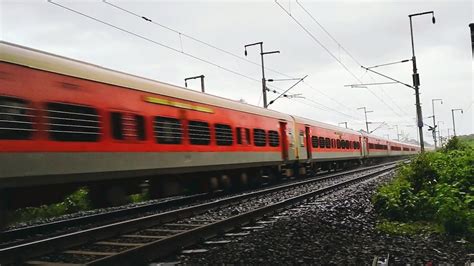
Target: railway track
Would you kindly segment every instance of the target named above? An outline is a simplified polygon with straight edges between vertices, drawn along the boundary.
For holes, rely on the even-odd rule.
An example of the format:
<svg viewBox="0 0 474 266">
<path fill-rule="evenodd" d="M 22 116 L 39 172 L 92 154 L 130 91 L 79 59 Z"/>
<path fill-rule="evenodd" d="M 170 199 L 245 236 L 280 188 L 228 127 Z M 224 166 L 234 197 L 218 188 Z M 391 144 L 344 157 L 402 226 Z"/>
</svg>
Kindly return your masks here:
<svg viewBox="0 0 474 266">
<path fill-rule="evenodd" d="M 131 207 L 81 216 L 68 219 L 60 220 L 17 228 L 11 229 L 6 231 L 0 232 L 0 249 L 27 241 L 29 241 L 40 238 L 42 234 L 52 236 L 70 231 L 88 227 L 96 226 L 117 221 L 126 217 L 154 212 L 173 208 L 194 202 L 209 199 L 212 197 L 207 193 L 186 196 L 169 198 L 164 200 Z"/>
<path fill-rule="evenodd" d="M 206 202 L 220 197 L 222 193 L 207 194 L 205 193 L 160 200 L 162 201 L 154 201 L 141 205 L 97 213 L 61 220 L 12 229 L 6 231 L 0 232 L 0 249 L 40 239 L 47 237 L 52 237 L 58 235 L 103 225 L 107 223 L 117 222 L 122 220 L 168 211 L 188 205 Z M 329 175 L 336 177 L 343 174 L 368 170 L 382 165 L 376 165 L 338 173 Z M 328 174 L 323 174 L 312 178 L 325 178 Z M 298 182 L 297 180 L 291 182 Z"/>
<path fill-rule="evenodd" d="M 58 263 L 65 263 L 99 265 L 134 264 L 143 263 L 152 259 L 163 257 L 183 247 L 192 245 L 206 239 L 256 220 L 300 201 L 321 195 L 340 188 L 372 177 L 395 168 L 395 164 L 365 168 L 292 183 L 220 199 L 174 210 L 113 223 L 9 247 L 0 249 L 0 264 L 17 263 L 39 264 Z M 341 181 L 334 184 L 336 179 Z"/>
</svg>

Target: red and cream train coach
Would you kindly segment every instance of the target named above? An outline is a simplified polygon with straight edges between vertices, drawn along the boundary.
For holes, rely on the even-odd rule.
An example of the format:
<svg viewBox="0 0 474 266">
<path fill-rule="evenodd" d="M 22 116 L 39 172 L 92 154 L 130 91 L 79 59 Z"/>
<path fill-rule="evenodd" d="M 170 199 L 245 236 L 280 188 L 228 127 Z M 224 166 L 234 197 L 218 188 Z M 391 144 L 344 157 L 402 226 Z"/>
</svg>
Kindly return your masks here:
<svg viewBox="0 0 474 266">
<path fill-rule="evenodd" d="M 266 109 L 107 69 L 97 66 L 0 41 L 0 209 L 37 204 L 47 196 L 54 200 L 80 185 L 87 184 L 95 201 L 113 201 L 138 188 L 138 183 L 148 180 L 152 194 L 161 195 L 183 192 L 183 188 L 207 191 L 217 187 L 225 188 L 245 186 L 284 173 L 291 175 L 296 172 L 305 174 L 306 170 L 332 169 L 359 162 L 368 157 L 390 157 L 389 141 L 354 131 Z M 400 146 L 397 156 L 416 152 L 413 147 Z"/>
<path fill-rule="evenodd" d="M 0 159 L 2 166 L 0 173 L 0 189 L 7 191 L 13 188 L 47 185 L 51 189 L 53 184 L 100 182 L 112 179 L 118 182 L 115 190 L 131 184 L 128 178 L 140 176 L 156 180 L 160 189 L 178 190 L 177 183 L 196 181 L 190 179 L 201 178 L 200 173 L 208 173 L 204 186 L 213 185 L 219 182 L 228 184 L 233 179 L 245 183 L 248 176 L 267 175 L 260 170 L 276 171 L 283 162 L 296 159 L 295 151 L 290 151 L 288 137 L 294 127 L 293 119 L 289 115 L 181 88 L 167 84 L 114 71 L 72 60 L 1 42 L 0 85 Z M 149 177 L 165 176 L 169 177 L 153 179 Z"/>
<path fill-rule="evenodd" d="M 305 161 L 310 162 L 312 170 L 317 170 L 321 168 L 327 170 L 337 168 L 341 168 L 350 163 L 358 164 L 363 156 L 361 146 L 361 135 L 359 132 L 304 118 L 299 117 L 295 117 L 296 127 L 296 133 L 298 136 L 298 157 L 300 161 Z"/>
</svg>

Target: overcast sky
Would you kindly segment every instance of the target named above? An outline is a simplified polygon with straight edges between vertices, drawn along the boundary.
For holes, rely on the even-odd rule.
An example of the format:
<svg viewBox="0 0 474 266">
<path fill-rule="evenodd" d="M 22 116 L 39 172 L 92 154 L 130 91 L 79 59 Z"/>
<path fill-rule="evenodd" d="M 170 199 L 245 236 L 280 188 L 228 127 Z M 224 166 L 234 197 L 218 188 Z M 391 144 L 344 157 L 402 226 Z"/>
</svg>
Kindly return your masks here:
<svg viewBox="0 0 474 266">
<path fill-rule="evenodd" d="M 356 108 L 364 106 L 375 112 L 368 114 L 371 131 L 379 125 L 374 122 L 385 122 L 416 139 L 414 95 L 413 90 L 402 85 L 370 86 L 366 88 L 350 88 L 343 85 L 359 83 L 358 79 L 365 83 L 390 81 L 362 69 L 359 64 L 370 66 L 411 58 L 410 32 L 408 14 L 434 10 L 437 24 L 432 24 L 430 15 L 413 18 L 416 54 L 421 83 L 420 88 L 424 122 L 431 125 L 433 120 L 425 118 L 432 115 L 431 98 L 443 98 L 443 104 L 436 102 L 435 113 L 443 135 L 447 135 L 447 129 L 452 127 L 451 108 L 464 108 L 464 114 L 456 113 L 456 130 L 459 135 L 473 133 L 473 70 L 470 35 L 468 24 L 473 22 L 472 1 L 297 1 L 278 0 L 280 4 L 292 17 L 273 1 L 107 1 L 183 34 L 181 35 L 118 9 L 101 1 L 69 1 L 59 0 L 55 2 L 139 35 L 153 41 L 148 41 L 82 16 L 52 4 L 45 0 L 13 1 L 1 0 L 1 39 L 10 42 L 173 84 L 183 86 L 185 77 L 204 74 L 207 93 L 237 100 L 242 99 L 250 104 L 262 105 L 259 47 L 248 48 L 248 56 L 244 57 L 244 44 L 264 41 L 264 51 L 280 50 L 280 54 L 265 55 L 266 77 L 276 79 L 309 76 L 288 94 L 302 94 L 302 99 L 280 99 L 269 107 L 275 110 L 334 124 L 347 121 L 349 127 L 357 130 L 365 128 L 363 111 Z M 411 62 L 373 69 L 411 84 Z M 396 130 L 383 125 L 374 134 L 396 138 Z M 271 82 L 276 90 L 283 91 L 290 87 L 295 81 Z M 198 42 L 202 41 L 241 57 L 227 54 Z M 189 81 L 190 89 L 200 90 L 199 80 Z M 431 135 L 424 126 L 425 140 L 433 142 Z M 209 62 L 204 62 L 181 53 L 181 51 Z M 274 99 L 278 94 L 268 93 L 269 100 Z M 297 23 L 301 23 L 308 32 L 302 29 Z M 157 42 L 174 49 L 165 48 Z"/>
</svg>

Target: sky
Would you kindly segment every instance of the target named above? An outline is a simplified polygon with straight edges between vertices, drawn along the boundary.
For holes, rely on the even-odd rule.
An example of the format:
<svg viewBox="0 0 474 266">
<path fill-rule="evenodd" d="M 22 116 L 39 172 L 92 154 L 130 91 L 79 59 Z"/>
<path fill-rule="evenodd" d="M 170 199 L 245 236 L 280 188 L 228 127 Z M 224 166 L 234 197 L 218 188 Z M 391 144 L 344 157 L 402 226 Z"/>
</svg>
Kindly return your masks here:
<svg viewBox="0 0 474 266">
<path fill-rule="evenodd" d="M 244 57 L 244 45 L 263 41 L 264 52 L 281 51 L 264 57 L 266 79 L 283 79 L 308 77 L 288 92 L 297 98 L 280 98 L 268 108 L 336 125 L 346 121 L 348 127 L 357 130 L 366 128 L 362 106 L 373 112 L 368 113 L 369 128 L 375 135 L 397 139 L 397 126 L 402 137 L 417 139 L 414 89 L 398 84 L 370 85 L 363 88 L 351 88 L 350 84 L 389 82 L 390 80 L 360 68 L 411 59 L 410 28 L 408 14 L 434 10 L 437 24 L 432 24 L 431 15 L 413 17 L 415 51 L 420 79 L 420 93 L 424 123 L 432 126 L 432 99 L 443 99 L 435 103 L 435 113 L 442 135 L 446 136 L 453 129 L 451 109 L 462 108 L 464 113 L 455 112 L 456 133 L 460 135 L 474 133 L 473 65 L 470 35 L 468 24 L 473 22 L 473 1 L 363 1 L 359 0 L 311 1 L 307 0 L 249 1 L 137 1 L 99 0 L 81 1 L 53 0 L 58 4 L 90 16 L 89 18 L 43 0 L 14 1 L 0 0 L 0 36 L 1 40 L 80 60 L 116 70 L 184 87 L 184 78 L 199 75 L 205 75 L 206 93 L 262 106 L 260 51 L 258 46 L 248 47 L 248 55 Z M 411 61 L 372 69 L 410 85 L 412 70 Z M 268 82 L 269 89 L 268 100 L 273 100 L 282 92 L 291 87 L 297 80 Z M 187 83 L 190 90 L 200 90 L 199 80 L 192 80 Z M 425 141 L 433 143 L 432 135 L 424 126 Z M 143 20 L 142 15 L 153 22 Z"/>
</svg>

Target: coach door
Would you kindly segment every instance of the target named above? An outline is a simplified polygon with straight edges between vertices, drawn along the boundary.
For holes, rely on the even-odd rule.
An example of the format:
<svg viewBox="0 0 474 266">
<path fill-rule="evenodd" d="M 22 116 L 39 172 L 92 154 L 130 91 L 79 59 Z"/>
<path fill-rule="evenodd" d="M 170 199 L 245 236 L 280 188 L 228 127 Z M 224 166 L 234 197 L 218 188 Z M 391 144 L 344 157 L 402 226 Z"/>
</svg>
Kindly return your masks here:
<svg viewBox="0 0 474 266">
<path fill-rule="evenodd" d="M 368 156 L 369 154 L 369 146 L 368 139 L 367 137 L 363 137 L 363 142 L 362 146 L 363 148 L 363 152 L 364 156 Z"/>
<path fill-rule="evenodd" d="M 311 159 L 312 157 L 312 150 L 311 133 L 311 128 L 309 126 L 305 126 L 305 139 L 307 154 L 307 159 Z"/>
<path fill-rule="evenodd" d="M 281 145 L 282 159 L 286 161 L 287 159 L 288 161 L 288 139 L 286 125 L 288 124 L 285 122 L 279 122 L 280 124 L 280 129 Z"/>
</svg>

